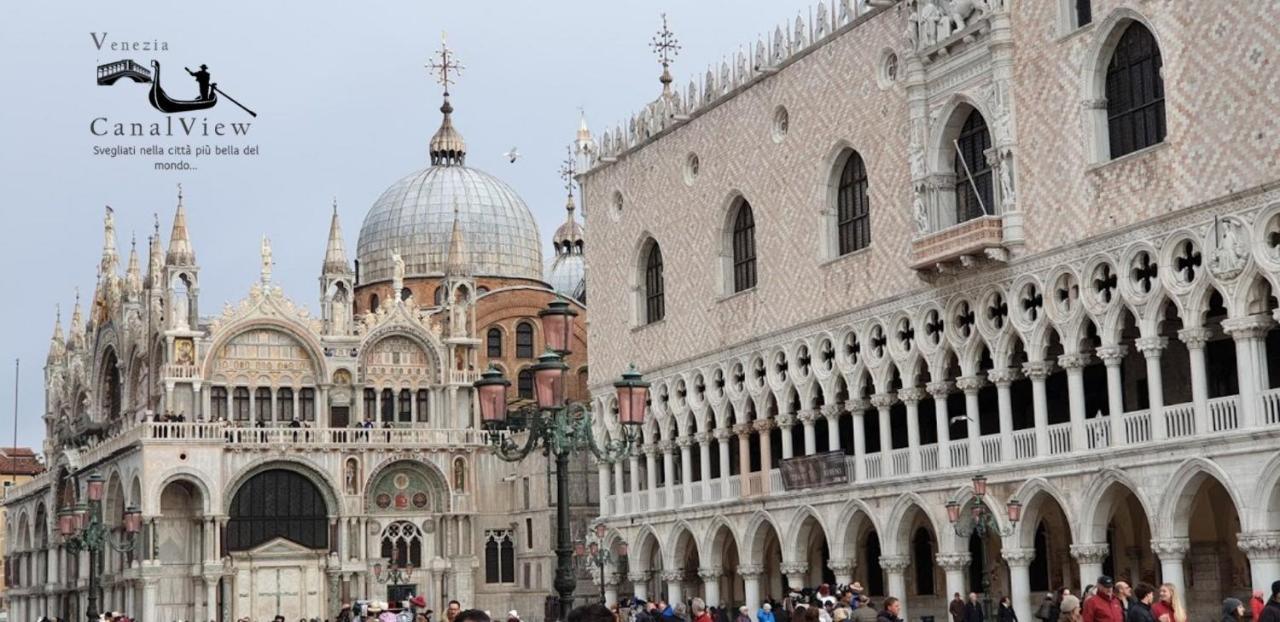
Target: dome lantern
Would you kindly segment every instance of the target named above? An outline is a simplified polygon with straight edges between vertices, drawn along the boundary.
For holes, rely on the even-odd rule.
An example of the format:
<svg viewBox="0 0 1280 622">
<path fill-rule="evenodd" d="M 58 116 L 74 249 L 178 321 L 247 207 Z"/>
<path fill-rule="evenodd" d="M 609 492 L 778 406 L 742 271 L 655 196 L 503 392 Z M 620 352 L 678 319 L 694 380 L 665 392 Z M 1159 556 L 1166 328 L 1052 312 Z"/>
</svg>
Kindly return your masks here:
<svg viewBox="0 0 1280 622">
<path fill-rule="evenodd" d="M 439 54 L 439 61 L 433 60 L 427 64 L 427 68 L 437 74 L 437 80 L 443 87 L 443 100 L 440 110 L 442 117 L 441 125 L 429 143 L 430 162 L 434 166 L 461 166 L 465 164 L 466 147 L 463 137 L 453 125 L 451 117 L 453 110 L 450 100 L 449 87 L 460 74 L 463 67 L 447 46 L 443 32 Z"/>
</svg>

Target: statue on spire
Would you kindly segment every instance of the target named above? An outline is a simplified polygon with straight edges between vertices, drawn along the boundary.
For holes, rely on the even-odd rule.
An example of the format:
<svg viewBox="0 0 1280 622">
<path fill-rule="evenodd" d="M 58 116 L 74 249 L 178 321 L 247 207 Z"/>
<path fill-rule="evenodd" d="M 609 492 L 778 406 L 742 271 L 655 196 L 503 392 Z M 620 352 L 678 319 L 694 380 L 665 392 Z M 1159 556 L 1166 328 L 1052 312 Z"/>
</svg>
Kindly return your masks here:
<svg viewBox="0 0 1280 622">
<path fill-rule="evenodd" d="M 406 273 L 405 263 L 398 251 L 392 251 L 393 275 L 393 279 L 392 288 L 397 301 L 399 300 L 404 287 L 404 281 Z"/>
<path fill-rule="evenodd" d="M 263 284 L 269 283 L 271 279 L 273 259 L 272 256 L 272 251 L 269 238 L 265 235 L 262 238 L 260 250 L 261 258 L 261 279 Z"/>
</svg>

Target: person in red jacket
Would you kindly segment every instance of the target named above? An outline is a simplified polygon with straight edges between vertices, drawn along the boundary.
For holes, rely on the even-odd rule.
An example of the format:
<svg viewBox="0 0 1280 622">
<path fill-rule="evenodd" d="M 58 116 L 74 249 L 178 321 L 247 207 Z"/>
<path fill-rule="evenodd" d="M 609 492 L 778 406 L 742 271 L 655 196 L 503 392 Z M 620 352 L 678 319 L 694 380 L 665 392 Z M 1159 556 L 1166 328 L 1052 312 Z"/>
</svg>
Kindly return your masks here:
<svg viewBox="0 0 1280 622">
<path fill-rule="evenodd" d="M 1265 601 L 1263 599 L 1263 591 L 1254 589 L 1252 593 L 1252 597 L 1250 601 L 1250 610 L 1252 622 L 1258 622 L 1260 616 L 1265 605 Z"/>
<path fill-rule="evenodd" d="M 1123 622 L 1124 617 L 1119 599 L 1114 595 L 1114 582 L 1110 576 L 1102 575 L 1095 584 L 1096 590 L 1095 594 L 1086 600 L 1083 607 L 1082 618 L 1084 622 Z"/>
</svg>

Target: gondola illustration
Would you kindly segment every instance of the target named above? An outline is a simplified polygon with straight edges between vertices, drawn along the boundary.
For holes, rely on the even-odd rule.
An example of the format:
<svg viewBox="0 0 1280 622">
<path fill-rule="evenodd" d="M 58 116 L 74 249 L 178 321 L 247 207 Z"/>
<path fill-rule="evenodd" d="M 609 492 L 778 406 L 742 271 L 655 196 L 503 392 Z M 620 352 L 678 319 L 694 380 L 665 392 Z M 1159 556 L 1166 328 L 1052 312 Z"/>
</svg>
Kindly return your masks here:
<svg viewBox="0 0 1280 622">
<path fill-rule="evenodd" d="M 177 100 L 168 96 L 161 86 L 161 70 L 159 62 L 152 59 L 151 63 L 152 67 L 151 88 L 149 94 L 149 100 L 152 106 L 165 113 L 177 113 L 211 108 L 217 104 L 218 91 L 216 89 L 216 83 L 211 85 L 209 99 Z"/>
</svg>

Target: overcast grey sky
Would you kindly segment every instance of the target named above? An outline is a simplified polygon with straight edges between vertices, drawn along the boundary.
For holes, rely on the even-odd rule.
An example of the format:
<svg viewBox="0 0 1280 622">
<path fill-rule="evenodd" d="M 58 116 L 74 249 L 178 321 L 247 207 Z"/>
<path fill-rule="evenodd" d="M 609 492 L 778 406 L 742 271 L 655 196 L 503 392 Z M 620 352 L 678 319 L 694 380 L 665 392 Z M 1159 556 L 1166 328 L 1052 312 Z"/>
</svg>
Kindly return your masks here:
<svg viewBox="0 0 1280 622">
<path fill-rule="evenodd" d="M 0 102 L 0 246 L 8 298 L 0 307 L 0 445 L 10 443 L 13 360 L 22 358 L 18 443 L 39 448 L 44 435 L 42 370 L 57 303 L 67 323 L 77 285 L 86 299 L 92 294 L 100 252 L 103 205 L 114 206 L 122 263 L 127 257 L 130 235 L 136 232 L 142 249 L 157 211 L 167 238 L 178 181 L 184 185 L 194 246 L 201 269 L 201 313 L 208 316 L 244 296 L 257 274 L 260 235 L 273 240 L 276 280 L 297 301 L 315 310 L 330 204 L 336 195 L 351 257 L 364 212 L 389 184 L 426 164 L 426 144 L 439 123 L 439 89 L 423 67 L 444 32 L 467 70 L 453 91 L 456 124 L 468 142 L 468 164 L 504 178 L 521 194 L 539 220 L 544 242 L 563 218 L 563 192 L 557 170 L 584 107 L 593 132 L 624 118 L 658 95 L 660 70 L 647 46 L 665 11 L 683 47 L 673 70 L 679 84 L 801 10 L 811 3 L 797 0 L 617 0 L 471 1 L 221 2 L 202 5 L 166 2 L 5 2 L 0 10 L 0 72 L 6 79 Z M 156 172 L 149 158 L 109 159 L 91 154 L 93 145 L 149 145 L 153 140 L 97 138 L 89 130 L 94 117 L 151 122 L 165 119 L 146 104 L 147 86 L 124 81 L 106 88 L 95 85 L 95 66 L 124 58 L 161 60 L 166 90 L 175 98 L 194 98 L 196 84 L 180 68 L 206 63 L 222 90 L 259 113 L 254 120 L 227 102 L 189 116 L 253 124 L 248 140 L 157 139 L 159 145 L 211 142 L 261 145 L 260 157 L 195 162 L 197 171 Z M 90 33 L 105 33 L 108 41 L 167 41 L 164 52 L 98 50 Z M 511 165 L 500 155 L 515 145 L 525 157 Z"/>
</svg>

